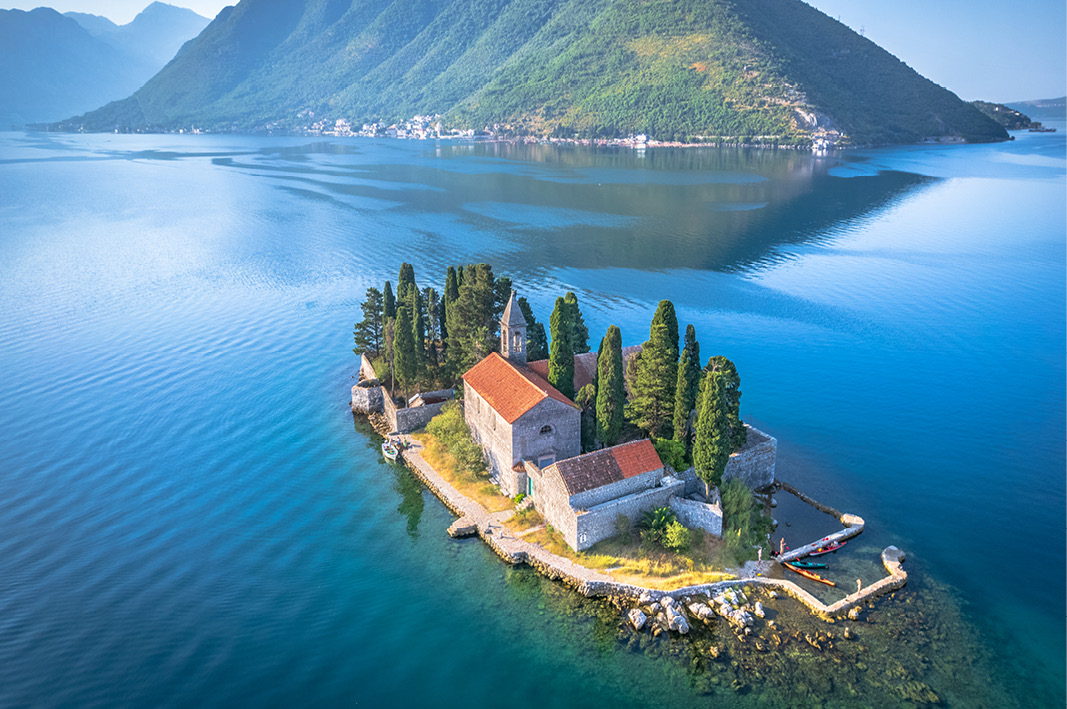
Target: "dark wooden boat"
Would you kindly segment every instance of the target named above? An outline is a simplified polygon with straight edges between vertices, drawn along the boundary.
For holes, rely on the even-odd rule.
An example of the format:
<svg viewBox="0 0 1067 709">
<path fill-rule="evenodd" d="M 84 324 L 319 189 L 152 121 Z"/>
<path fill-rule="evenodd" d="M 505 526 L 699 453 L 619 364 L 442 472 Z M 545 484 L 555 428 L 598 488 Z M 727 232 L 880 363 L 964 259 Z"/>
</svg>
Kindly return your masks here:
<svg viewBox="0 0 1067 709">
<path fill-rule="evenodd" d="M 809 579 L 815 581 L 831 586 L 836 586 L 835 582 L 826 579 L 813 572 L 798 568 L 791 563 L 787 562 L 783 564 L 783 565 L 796 573 Z"/>
</svg>

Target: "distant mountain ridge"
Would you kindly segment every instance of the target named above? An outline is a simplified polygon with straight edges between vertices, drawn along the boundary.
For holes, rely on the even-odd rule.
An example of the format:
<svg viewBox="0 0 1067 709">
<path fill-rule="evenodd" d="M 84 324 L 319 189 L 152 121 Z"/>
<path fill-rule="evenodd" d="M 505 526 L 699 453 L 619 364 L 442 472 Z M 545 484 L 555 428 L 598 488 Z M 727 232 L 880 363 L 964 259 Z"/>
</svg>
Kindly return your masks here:
<svg viewBox="0 0 1067 709">
<path fill-rule="evenodd" d="M 210 21 L 191 11 L 157 2 L 149 6 L 127 25 L 119 26 L 102 17 L 80 13 L 61 14 L 49 8 L 38 8 L 32 11 L 0 10 L 0 128 L 54 120 L 98 107 L 106 102 L 129 95 L 149 79 L 173 57 L 182 43 L 198 34 Z"/>
<path fill-rule="evenodd" d="M 1024 113 L 1033 119 L 1042 120 L 1067 120 L 1067 96 L 1057 98 L 1012 102 L 1007 104 L 1010 108 Z"/>
<path fill-rule="evenodd" d="M 345 118 L 356 123 L 382 119 L 390 122 L 417 114 L 444 113 L 447 126 L 476 128 L 500 123 L 513 133 L 593 137 L 645 133 L 659 139 L 746 138 L 755 142 L 805 142 L 818 130 L 841 131 L 852 143 L 900 143 L 951 135 L 975 141 L 1006 139 L 1004 129 L 947 90 L 922 77 L 880 47 L 798 0 L 672 0 L 664 3 L 609 0 L 245 0 L 225 10 L 135 95 L 61 124 L 63 128 L 143 130 L 198 126 L 218 130 L 298 129 L 315 118 Z"/>
</svg>

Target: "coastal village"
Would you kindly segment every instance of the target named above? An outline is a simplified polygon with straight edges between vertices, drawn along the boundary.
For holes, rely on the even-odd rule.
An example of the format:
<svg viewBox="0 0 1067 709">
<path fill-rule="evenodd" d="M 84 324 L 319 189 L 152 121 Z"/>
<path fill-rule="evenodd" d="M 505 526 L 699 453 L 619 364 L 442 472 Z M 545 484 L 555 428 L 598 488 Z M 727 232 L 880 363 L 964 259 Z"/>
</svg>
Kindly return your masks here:
<svg viewBox="0 0 1067 709">
<path fill-rule="evenodd" d="M 863 519 L 818 503 L 776 477 L 776 439 L 739 420 L 740 379 L 731 361 L 713 356 L 702 370 L 693 327 L 689 326 L 681 349 L 673 304 L 661 300 L 645 344 L 623 348 L 618 328 L 610 327 L 595 353 L 587 345 L 588 336 L 574 293 L 558 299 L 552 318 L 552 346 L 529 306 L 504 278 L 495 279 L 486 263 L 448 270 L 443 299 L 431 288 L 417 289 L 412 266 L 404 263 L 396 291 L 369 289 L 355 337 L 361 360 L 358 383 L 351 388 L 352 413 L 371 416 L 386 439 L 381 448 L 388 459 L 401 460 L 459 517 L 447 532 L 455 537 L 478 535 L 507 562 L 528 564 L 590 596 L 609 597 L 637 631 L 688 633 L 693 623 L 726 619 L 740 636 L 756 633 L 767 602 L 784 594 L 798 600 L 818 617 L 857 619 L 869 600 L 904 586 L 903 553 L 891 546 L 880 557 L 889 575 L 828 605 L 775 568 L 785 568 L 810 581 L 831 586 L 836 584 L 811 570 L 827 564 L 804 559 L 836 552 L 865 528 Z M 697 574 L 616 578 L 617 573 L 588 564 L 596 550 L 636 535 L 642 540 L 635 556 L 687 552 L 695 537 L 732 553 L 737 565 Z M 837 520 L 842 529 L 795 549 L 770 544 L 774 494 L 790 494 Z M 442 442 L 483 481 L 477 494 L 440 470 Z M 395 398 L 396 390 L 443 382 L 450 363 L 460 385 Z M 497 335 L 491 339 L 486 325 L 461 319 L 493 317 Z M 656 376 L 677 386 L 656 388 Z"/>
</svg>

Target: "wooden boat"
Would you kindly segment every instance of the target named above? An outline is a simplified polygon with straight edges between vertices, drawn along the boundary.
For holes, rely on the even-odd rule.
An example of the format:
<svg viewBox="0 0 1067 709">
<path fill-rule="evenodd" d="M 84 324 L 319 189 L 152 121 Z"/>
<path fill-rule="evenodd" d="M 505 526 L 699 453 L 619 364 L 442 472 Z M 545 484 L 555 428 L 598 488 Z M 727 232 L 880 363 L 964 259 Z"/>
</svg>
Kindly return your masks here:
<svg viewBox="0 0 1067 709">
<path fill-rule="evenodd" d="M 807 561 L 793 561 L 789 563 L 799 568 L 828 568 L 828 565 L 826 563 Z"/>
<path fill-rule="evenodd" d="M 381 449 L 384 457 L 393 462 L 397 460 L 400 451 L 394 443 L 390 440 L 387 440 L 382 443 Z"/>
<path fill-rule="evenodd" d="M 831 586 L 836 586 L 835 582 L 826 579 L 813 572 L 798 568 L 791 563 L 787 562 L 783 564 L 783 565 L 796 573 L 809 579 L 815 581 Z"/>
<path fill-rule="evenodd" d="M 814 551 L 810 552 L 809 556 L 817 556 L 838 551 L 842 547 L 848 542 L 835 542 L 824 547 L 819 548 Z"/>
</svg>

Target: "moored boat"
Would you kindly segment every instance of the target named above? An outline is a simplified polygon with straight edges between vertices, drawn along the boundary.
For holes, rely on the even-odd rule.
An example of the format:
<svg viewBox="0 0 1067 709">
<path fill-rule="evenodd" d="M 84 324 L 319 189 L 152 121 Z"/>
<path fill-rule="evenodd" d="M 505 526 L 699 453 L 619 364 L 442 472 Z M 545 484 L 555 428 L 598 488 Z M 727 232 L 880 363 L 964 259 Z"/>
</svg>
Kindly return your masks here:
<svg viewBox="0 0 1067 709">
<path fill-rule="evenodd" d="M 802 569 L 795 566 L 791 563 L 787 562 L 783 564 L 783 565 L 796 573 L 809 579 L 815 581 L 831 586 L 836 586 L 835 582 L 828 580 L 813 572 Z"/>
<path fill-rule="evenodd" d="M 390 461 L 395 462 L 399 455 L 399 448 L 390 440 L 386 440 L 381 445 L 383 456 Z"/>
<path fill-rule="evenodd" d="M 793 561 L 789 563 L 799 568 L 828 568 L 828 565 L 826 563 L 807 561 Z"/>
<path fill-rule="evenodd" d="M 838 551 L 842 547 L 848 542 L 835 542 L 819 548 L 814 551 L 810 552 L 809 556 L 817 556 Z"/>
</svg>

